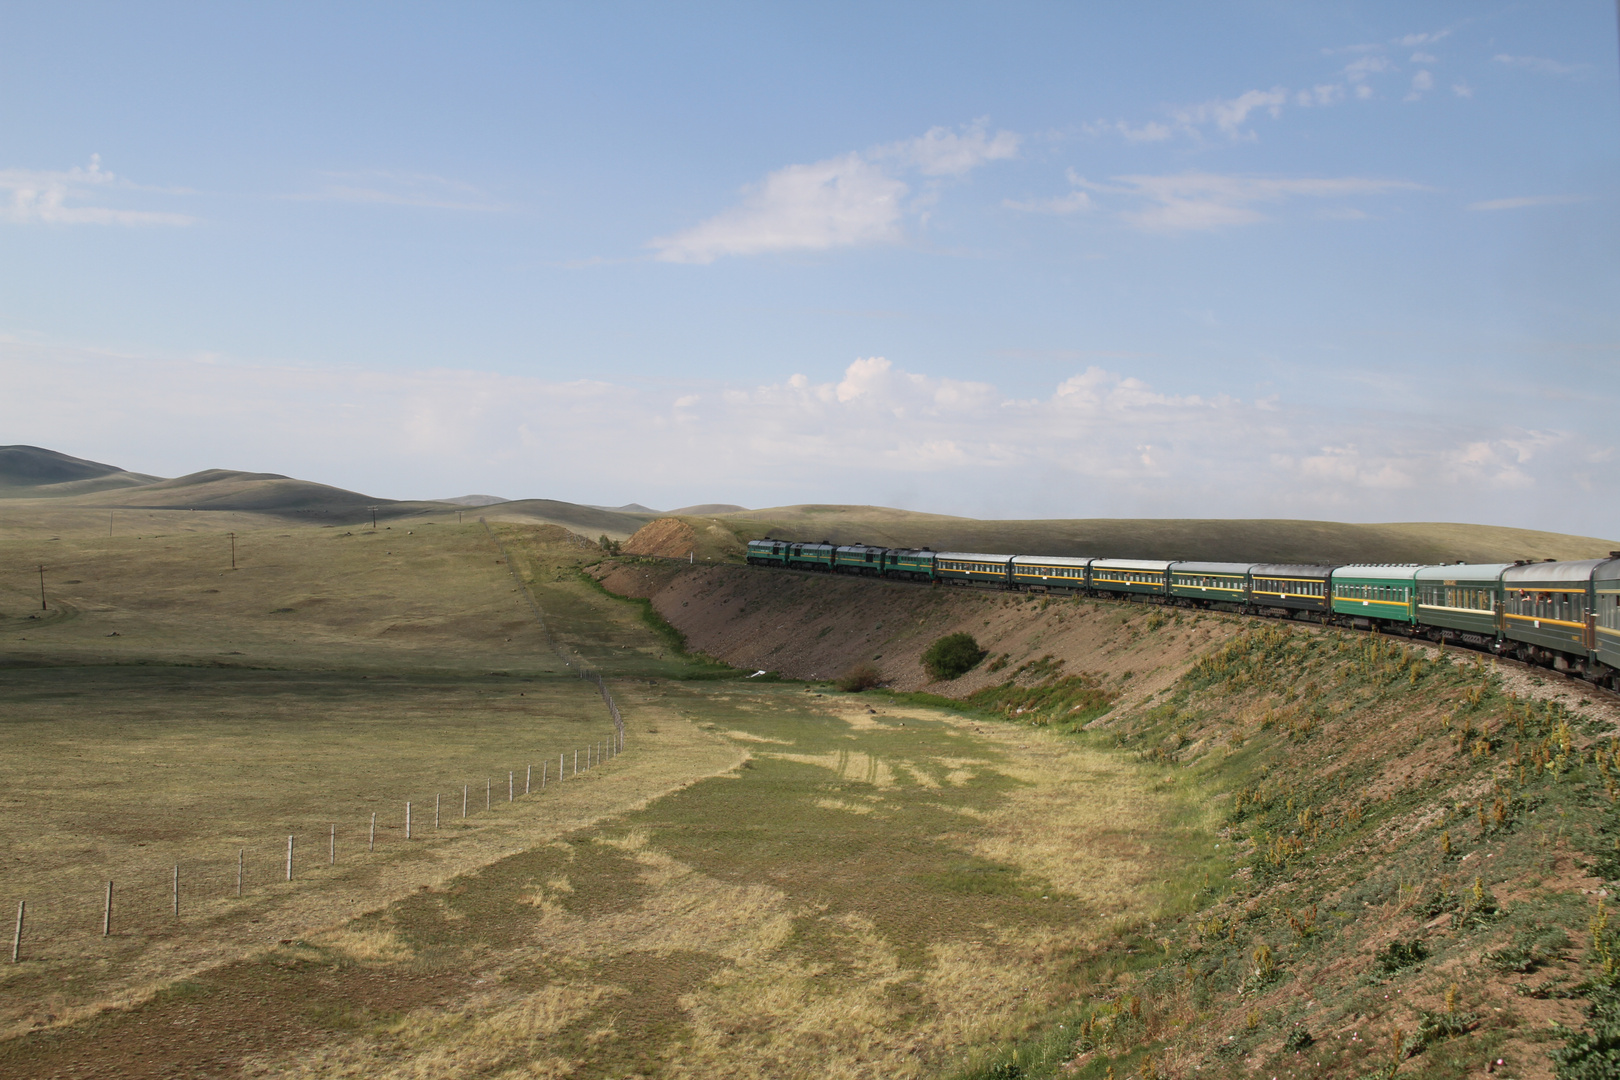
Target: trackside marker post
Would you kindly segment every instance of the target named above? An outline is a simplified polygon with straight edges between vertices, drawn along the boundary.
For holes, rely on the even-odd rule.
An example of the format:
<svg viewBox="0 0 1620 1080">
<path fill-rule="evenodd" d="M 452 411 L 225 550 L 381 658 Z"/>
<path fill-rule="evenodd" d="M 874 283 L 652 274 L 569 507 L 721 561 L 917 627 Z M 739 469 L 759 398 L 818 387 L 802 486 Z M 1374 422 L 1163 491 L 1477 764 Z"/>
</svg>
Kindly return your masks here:
<svg viewBox="0 0 1620 1080">
<path fill-rule="evenodd" d="M 11 958 L 14 964 L 19 962 L 20 952 L 20 946 L 23 935 L 26 901 L 19 899 L 15 926 L 13 947 Z"/>
<path fill-rule="evenodd" d="M 532 778 L 532 763 L 526 766 L 525 796 L 526 795 L 530 794 Z"/>
<path fill-rule="evenodd" d="M 436 793 L 435 800 L 434 825 L 435 832 L 440 828 L 440 812 L 441 794 Z"/>
<path fill-rule="evenodd" d="M 514 801 L 515 785 L 514 772 L 509 770 L 509 785 L 508 798 L 509 802 Z"/>
<path fill-rule="evenodd" d="M 286 881 L 291 882 L 293 878 L 294 836 L 289 834 L 287 844 L 286 875 Z"/>
<path fill-rule="evenodd" d="M 335 824 L 331 825 L 329 849 L 329 865 L 335 865 Z"/>
<path fill-rule="evenodd" d="M 368 843 L 368 852 L 374 851 L 376 822 L 376 815 L 374 811 L 371 815 L 370 828 Z"/>
<path fill-rule="evenodd" d="M 110 926 L 113 897 L 113 881 L 109 880 L 106 885 L 102 933 L 103 938 L 110 936 Z"/>
<path fill-rule="evenodd" d="M 468 808 L 468 785 L 464 784 L 463 789 L 463 796 L 461 816 L 464 820 L 467 816 Z"/>
<path fill-rule="evenodd" d="M 412 837 L 412 805 L 410 801 L 405 802 L 405 838 L 409 841 Z"/>
</svg>

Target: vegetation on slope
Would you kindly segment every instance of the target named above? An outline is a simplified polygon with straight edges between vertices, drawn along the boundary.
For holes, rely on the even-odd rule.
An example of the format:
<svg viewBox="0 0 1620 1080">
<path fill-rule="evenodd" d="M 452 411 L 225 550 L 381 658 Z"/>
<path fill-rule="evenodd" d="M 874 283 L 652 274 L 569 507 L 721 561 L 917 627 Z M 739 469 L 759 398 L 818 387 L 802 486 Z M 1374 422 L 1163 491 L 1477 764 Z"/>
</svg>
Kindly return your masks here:
<svg viewBox="0 0 1620 1080">
<path fill-rule="evenodd" d="M 1210 881 L 1207 901 L 1165 923 L 1137 927 L 1096 958 L 1106 972 L 1091 995 L 1050 1017 L 1042 1035 L 981 1060 L 963 1076 L 1382 1076 L 1421 1070 L 1425 1076 L 1461 1076 L 1484 1069 L 1508 1076 L 1548 1075 L 1556 1055 L 1558 1077 L 1608 1076 L 1615 1055 L 1617 946 L 1600 881 L 1620 874 L 1616 743 L 1588 710 L 1516 695 L 1490 663 L 1369 637 L 1256 625 L 1200 662 L 1150 707 L 1105 722 L 1076 737 L 1122 748 L 1166 769 L 1164 783 L 1192 788 L 1222 807 L 1231 876 Z M 1019 720 L 1048 723 L 1054 713 L 1033 700 Z"/>
</svg>

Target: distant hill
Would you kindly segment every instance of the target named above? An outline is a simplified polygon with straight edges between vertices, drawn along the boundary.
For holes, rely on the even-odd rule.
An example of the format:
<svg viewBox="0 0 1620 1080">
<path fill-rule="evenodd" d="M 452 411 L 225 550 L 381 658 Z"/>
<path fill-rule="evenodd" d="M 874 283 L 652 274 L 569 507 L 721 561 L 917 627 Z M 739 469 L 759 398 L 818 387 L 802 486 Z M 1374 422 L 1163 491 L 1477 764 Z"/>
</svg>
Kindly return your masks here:
<svg viewBox="0 0 1620 1080">
<path fill-rule="evenodd" d="M 592 509 L 618 513 L 645 514 L 651 514 L 655 515 L 661 512 L 637 503 L 631 503 L 616 507 L 600 506 L 592 504 L 583 504 Z"/>
<path fill-rule="evenodd" d="M 699 504 L 670 511 L 670 515 L 712 516 L 726 514 L 748 512 L 747 508 L 733 504 Z"/>
<path fill-rule="evenodd" d="M 451 498 L 432 500 L 456 506 L 467 507 L 482 507 L 505 503 L 511 501 L 505 498 L 486 495 L 473 494 Z"/>
<path fill-rule="evenodd" d="M 1550 558 L 1567 559 L 1599 557 L 1620 548 L 1618 541 L 1505 527 L 1442 523 L 1355 524 L 1301 520 L 1153 519 L 983 520 L 932 515 L 881 507 L 814 504 L 731 513 L 719 517 L 743 539 L 771 536 L 804 541 L 817 540 L 964 551 L 1187 560 L 1308 562 L 1484 562 Z"/>
<path fill-rule="evenodd" d="M 119 467 L 67 455 L 59 452 L 27 445 L 0 446 L 0 498 L 15 497 L 37 498 L 70 496 L 101 490 L 139 486 L 161 478 L 130 472 Z"/>
</svg>

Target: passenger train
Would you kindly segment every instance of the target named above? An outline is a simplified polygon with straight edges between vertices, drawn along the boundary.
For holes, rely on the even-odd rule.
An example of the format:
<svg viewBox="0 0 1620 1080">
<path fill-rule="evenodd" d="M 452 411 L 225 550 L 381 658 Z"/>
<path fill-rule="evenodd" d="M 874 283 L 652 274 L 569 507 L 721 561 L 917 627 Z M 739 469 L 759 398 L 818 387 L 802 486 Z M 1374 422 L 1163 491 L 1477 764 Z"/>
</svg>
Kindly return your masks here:
<svg viewBox="0 0 1620 1080">
<path fill-rule="evenodd" d="M 765 539 L 748 542 L 747 561 L 757 565 L 987 588 L 1131 599 L 1152 603 L 1208 608 L 1390 632 L 1467 645 L 1570 673 L 1620 692 L 1620 551 L 1605 559 L 1448 565 L 1390 564 L 1332 565 L 1161 561 L 951 552 Z"/>
</svg>

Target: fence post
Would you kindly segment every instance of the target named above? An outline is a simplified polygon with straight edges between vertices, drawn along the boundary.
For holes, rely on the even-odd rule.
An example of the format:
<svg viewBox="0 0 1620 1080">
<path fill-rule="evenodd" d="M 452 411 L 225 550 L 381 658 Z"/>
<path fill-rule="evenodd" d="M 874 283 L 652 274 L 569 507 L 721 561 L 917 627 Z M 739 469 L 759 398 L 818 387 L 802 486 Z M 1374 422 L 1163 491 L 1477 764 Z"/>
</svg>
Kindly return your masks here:
<svg viewBox="0 0 1620 1080">
<path fill-rule="evenodd" d="M 174 865 L 173 874 L 172 907 L 173 916 L 178 919 L 180 912 L 180 892 L 179 888 L 180 872 L 179 863 Z"/>
<path fill-rule="evenodd" d="M 110 925 L 113 897 L 113 888 L 114 884 L 112 880 L 108 880 L 106 887 L 102 935 L 104 938 L 110 936 Z"/>
<path fill-rule="evenodd" d="M 565 753 L 559 753 L 559 782 L 565 778 Z"/>
<path fill-rule="evenodd" d="M 579 753 L 577 748 L 574 752 L 574 762 L 573 775 L 577 776 L 579 772 L 579 763 L 578 761 Z"/>
<path fill-rule="evenodd" d="M 19 962 L 21 941 L 23 933 L 25 914 L 25 900 L 19 900 L 16 919 L 12 955 L 13 964 Z"/>
<path fill-rule="evenodd" d="M 463 796 L 461 816 L 464 820 L 467 816 L 468 808 L 468 785 L 463 784 Z"/>
<path fill-rule="evenodd" d="M 548 760 L 542 762 L 542 779 L 541 790 L 543 791 L 546 785 L 548 763 Z"/>
<path fill-rule="evenodd" d="M 294 835 L 289 835 L 287 845 L 286 881 L 291 882 L 293 879 Z"/>
<path fill-rule="evenodd" d="M 492 780 L 486 776 L 486 812 L 492 808 Z"/>
<path fill-rule="evenodd" d="M 531 790 L 532 776 L 532 763 L 527 765 L 526 770 L 525 795 L 529 795 Z"/>
<path fill-rule="evenodd" d="M 243 882 L 244 872 L 245 850 L 239 848 L 238 869 L 236 887 L 236 895 L 239 899 L 243 893 Z"/>
<path fill-rule="evenodd" d="M 405 802 L 405 839 L 410 840 L 412 837 L 412 805 L 410 801 Z"/>
<path fill-rule="evenodd" d="M 509 785 L 508 802 L 514 801 L 515 789 L 515 775 L 513 771 L 509 770 Z"/>
<path fill-rule="evenodd" d="M 329 865 L 335 865 L 335 824 L 332 824 L 330 828 L 329 855 Z"/>
<path fill-rule="evenodd" d="M 371 813 L 370 830 L 368 840 L 368 852 L 374 852 L 376 820 L 376 812 Z"/>
<path fill-rule="evenodd" d="M 440 828 L 440 809 L 441 793 L 436 793 L 435 800 L 434 825 L 435 832 Z"/>
</svg>

